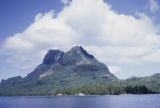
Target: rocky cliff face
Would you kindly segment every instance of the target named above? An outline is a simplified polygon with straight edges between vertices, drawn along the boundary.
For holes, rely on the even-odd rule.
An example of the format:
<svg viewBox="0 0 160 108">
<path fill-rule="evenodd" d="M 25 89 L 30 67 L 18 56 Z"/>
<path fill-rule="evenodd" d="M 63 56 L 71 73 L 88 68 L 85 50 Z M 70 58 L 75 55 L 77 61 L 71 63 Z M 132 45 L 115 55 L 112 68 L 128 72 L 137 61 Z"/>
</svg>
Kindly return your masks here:
<svg viewBox="0 0 160 108">
<path fill-rule="evenodd" d="M 65 53 L 63 51 L 57 50 L 49 50 L 44 59 L 42 64 L 56 64 L 67 65 L 71 65 L 86 64 L 91 63 L 98 62 L 93 56 L 87 53 L 87 51 L 86 51 L 80 46 L 76 46 L 72 48 L 72 49 Z"/>
<path fill-rule="evenodd" d="M 45 56 L 42 64 L 47 64 L 45 65 L 54 64 L 61 64 L 63 55 L 64 55 L 64 52 L 63 52 L 59 50 L 49 50 L 47 54 Z"/>
</svg>

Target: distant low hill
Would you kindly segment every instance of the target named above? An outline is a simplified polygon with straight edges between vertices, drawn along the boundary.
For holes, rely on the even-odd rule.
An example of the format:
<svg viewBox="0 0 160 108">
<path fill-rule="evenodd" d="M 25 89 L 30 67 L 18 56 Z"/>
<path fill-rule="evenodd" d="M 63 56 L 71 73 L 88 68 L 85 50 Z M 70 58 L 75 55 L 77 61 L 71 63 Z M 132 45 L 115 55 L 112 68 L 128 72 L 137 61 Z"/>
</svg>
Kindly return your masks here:
<svg viewBox="0 0 160 108">
<path fill-rule="evenodd" d="M 160 73 L 156 73 L 156 74 L 150 76 L 144 77 L 133 77 L 129 78 L 124 81 L 125 83 L 125 84 L 134 86 L 139 85 L 143 85 L 149 89 L 150 90 L 156 93 L 156 92 L 159 93 L 160 93 Z"/>
</svg>

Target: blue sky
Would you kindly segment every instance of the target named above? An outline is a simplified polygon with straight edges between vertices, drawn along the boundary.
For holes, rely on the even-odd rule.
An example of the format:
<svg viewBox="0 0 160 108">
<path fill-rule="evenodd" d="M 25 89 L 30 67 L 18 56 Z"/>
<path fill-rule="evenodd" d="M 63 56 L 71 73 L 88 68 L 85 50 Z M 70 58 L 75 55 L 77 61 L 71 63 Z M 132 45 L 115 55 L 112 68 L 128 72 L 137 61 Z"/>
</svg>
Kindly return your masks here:
<svg viewBox="0 0 160 108">
<path fill-rule="evenodd" d="M 26 27 L 30 25 L 34 20 L 35 15 L 40 12 L 48 12 L 49 10 L 53 10 L 53 9 L 57 12 L 61 10 L 63 6 L 60 2 L 59 0 L 0 0 L 0 12 L 1 16 L 0 21 L 0 25 L 4 25 L 2 26 L 0 26 L 1 33 L 0 34 L 1 37 L 0 38 L 2 40 L 9 36 L 9 35 L 13 35 L 14 33 L 23 31 Z"/>
<path fill-rule="evenodd" d="M 144 76 L 159 72 L 160 55 L 159 50 L 160 46 L 159 44 L 159 39 L 160 23 L 159 19 L 160 15 L 160 7 L 159 9 L 160 1 L 158 0 L 105 0 L 105 2 L 100 2 L 103 0 L 88 0 L 80 2 L 73 0 L 75 2 L 69 2 L 66 0 L 6 0 L 0 0 L 0 26 L 0 44 L 1 48 L 0 53 L 0 79 L 5 79 L 9 77 L 20 75 L 24 76 L 28 73 L 32 71 L 37 65 L 41 63 L 43 57 L 47 50 L 51 48 L 56 49 L 61 49 L 66 51 L 70 49 L 73 45 L 81 45 L 91 53 L 92 53 L 101 61 L 107 64 L 112 72 L 118 77 L 123 79 L 132 76 Z M 131 39 L 135 36 L 138 36 L 132 41 Z M 118 22 L 113 25 L 111 24 L 115 21 Z M 91 35 L 93 35 L 91 40 L 89 40 Z M 68 2 L 67 6 L 64 2 Z M 148 36 L 140 36 L 146 34 Z M 84 2 L 84 5 L 80 4 Z M 86 31 L 86 27 L 89 28 Z M 131 38 L 130 35 L 134 35 Z M 112 23 L 112 19 L 114 20 Z M 87 24 L 87 26 L 83 25 Z M 39 26 L 42 28 L 41 30 Z M 56 36 L 60 36 L 59 38 Z M 60 41 L 57 43 L 55 42 Z"/>
</svg>

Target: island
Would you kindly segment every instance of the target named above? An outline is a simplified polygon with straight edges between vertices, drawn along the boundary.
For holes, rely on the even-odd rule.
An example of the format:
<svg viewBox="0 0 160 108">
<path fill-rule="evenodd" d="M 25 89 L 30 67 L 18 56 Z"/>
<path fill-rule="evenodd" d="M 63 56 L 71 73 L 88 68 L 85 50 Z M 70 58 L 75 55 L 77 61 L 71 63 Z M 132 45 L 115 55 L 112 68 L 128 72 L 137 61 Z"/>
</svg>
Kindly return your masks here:
<svg viewBox="0 0 160 108">
<path fill-rule="evenodd" d="M 96 95 L 109 95 L 130 94 L 141 94 L 160 93 L 160 73 L 155 74 L 151 76 L 143 77 L 132 77 L 125 80 L 118 79 L 116 76 L 111 73 L 106 64 L 102 63 L 96 59 L 93 55 L 89 54 L 83 47 L 79 46 L 75 46 L 66 52 L 57 49 L 55 50 L 50 49 L 45 56 L 41 64 L 36 67 L 31 73 L 24 77 L 18 76 L 10 78 L 6 80 L 2 80 L 0 84 L 0 96 L 66 96 L 71 95 L 75 96 Z"/>
</svg>

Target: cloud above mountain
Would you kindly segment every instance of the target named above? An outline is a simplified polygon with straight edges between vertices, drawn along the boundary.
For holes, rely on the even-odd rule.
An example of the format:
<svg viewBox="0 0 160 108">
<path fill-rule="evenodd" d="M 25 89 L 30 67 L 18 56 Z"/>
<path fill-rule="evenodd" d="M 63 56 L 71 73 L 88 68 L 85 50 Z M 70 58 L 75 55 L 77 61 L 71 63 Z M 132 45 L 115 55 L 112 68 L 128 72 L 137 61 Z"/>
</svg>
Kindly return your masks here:
<svg viewBox="0 0 160 108">
<path fill-rule="evenodd" d="M 153 13 L 157 12 L 160 8 L 159 3 L 158 5 L 157 0 L 150 0 L 149 5 L 151 6 L 149 7 L 151 12 Z"/>
<path fill-rule="evenodd" d="M 117 12 L 113 10 L 111 5 L 107 3 L 102 0 L 74 0 L 70 1 L 66 0 L 63 0 L 63 3 L 66 4 L 62 11 L 56 15 L 55 14 L 54 10 L 44 13 L 40 13 L 35 16 L 35 21 L 21 33 L 17 33 L 13 35 L 6 39 L 3 45 L 3 53 L 8 56 L 7 61 L 11 64 L 16 64 L 17 67 L 21 67 L 25 71 L 31 71 L 35 66 L 41 62 L 44 55 L 48 49 L 59 49 L 66 50 L 76 45 L 81 45 L 85 47 L 89 52 L 95 56 L 101 61 L 107 64 L 112 67 L 113 73 L 122 70 L 117 66 L 120 64 L 135 64 L 156 63 L 160 63 L 160 40 L 159 27 L 153 23 L 152 19 L 144 13 L 136 12 L 135 15 L 128 15 Z"/>
</svg>

